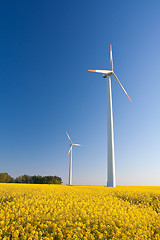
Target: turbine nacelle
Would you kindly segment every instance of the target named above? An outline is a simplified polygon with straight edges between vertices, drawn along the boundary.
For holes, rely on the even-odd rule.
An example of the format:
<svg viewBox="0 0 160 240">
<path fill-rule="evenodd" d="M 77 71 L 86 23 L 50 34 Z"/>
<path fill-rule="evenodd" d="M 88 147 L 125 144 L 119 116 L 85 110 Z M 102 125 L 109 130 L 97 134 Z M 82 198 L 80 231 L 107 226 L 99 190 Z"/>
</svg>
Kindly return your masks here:
<svg viewBox="0 0 160 240">
<path fill-rule="evenodd" d="M 107 78 L 109 76 L 113 75 L 113 72 L 109 72 L 108 74 L 103 74 L 103 78 Z"/>
</svg>

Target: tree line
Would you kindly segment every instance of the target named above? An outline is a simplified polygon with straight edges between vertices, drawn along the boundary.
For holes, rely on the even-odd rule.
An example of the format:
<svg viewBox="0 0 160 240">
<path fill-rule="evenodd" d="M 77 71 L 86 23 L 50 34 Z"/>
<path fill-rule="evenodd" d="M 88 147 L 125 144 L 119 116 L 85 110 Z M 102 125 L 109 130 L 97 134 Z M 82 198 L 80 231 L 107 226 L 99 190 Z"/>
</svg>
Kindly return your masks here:
<svg viewBox="0 0 160 240">
<path fill-rule="evenodd" d="M 25 175 L 20 176 L 16 178 L 11 177 L 8 173 L 0 173 L 0 183 L 21 183 L 38 184 L 62 184 L 62 179 L 60 177 L 56 176 L 41 176 L 37 175 L 31 176 L 25 174 Z"/>
</svg>

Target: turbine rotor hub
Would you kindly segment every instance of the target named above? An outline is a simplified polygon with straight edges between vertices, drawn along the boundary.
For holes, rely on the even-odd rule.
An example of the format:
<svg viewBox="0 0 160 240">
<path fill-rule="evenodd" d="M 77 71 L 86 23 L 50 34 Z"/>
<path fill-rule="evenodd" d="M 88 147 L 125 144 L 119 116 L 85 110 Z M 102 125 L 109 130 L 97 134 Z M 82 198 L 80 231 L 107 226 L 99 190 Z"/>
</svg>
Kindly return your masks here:
<svg viewBox="0 0 160 240">
<path fill-rule="evenodd" d="M 111 72 L 107 74 L 103 74 L 103 78 L 107 78 L 109 76 L 113 75 L 113 72 Z"/>
</svg>

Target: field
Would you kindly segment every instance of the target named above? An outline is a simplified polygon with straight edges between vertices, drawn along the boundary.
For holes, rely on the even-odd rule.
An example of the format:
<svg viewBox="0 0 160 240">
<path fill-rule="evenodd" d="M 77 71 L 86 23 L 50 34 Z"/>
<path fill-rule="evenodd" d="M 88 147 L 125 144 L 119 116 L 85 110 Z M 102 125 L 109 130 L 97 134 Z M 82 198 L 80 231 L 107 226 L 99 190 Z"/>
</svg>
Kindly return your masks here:
<svg viewBox="0 0 160 240">
<path fill-rule="evenodd" d="M 95 239 L 132 239 L 136 240 L 155 239 L 160 240 L 160 187 L 123 187 L 109 188 L 102 186 L 74 186 L 52 185 L 11 184 L 0 184 L 0 239 L 58 239 L 82 239 L 86 240 Z"/>
</svg>

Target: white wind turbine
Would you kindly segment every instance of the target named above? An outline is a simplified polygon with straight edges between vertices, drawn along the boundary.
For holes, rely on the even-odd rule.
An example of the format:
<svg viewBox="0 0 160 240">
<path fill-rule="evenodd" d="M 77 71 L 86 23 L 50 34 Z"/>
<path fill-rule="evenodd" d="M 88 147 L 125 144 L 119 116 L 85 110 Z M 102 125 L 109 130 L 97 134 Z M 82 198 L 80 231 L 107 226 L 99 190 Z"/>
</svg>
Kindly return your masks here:
<svg viewBox="0 0 160 240">
<path fill-rule="evenodd" d="M 108 132 L 107 137 L 107 186 L 110 187 L 114 187 L 116 186 L 115 177 L 115 165 L 114 146 L 114 141 L 113 122 L 112 103 L 111 81 L 111 79 L 110 77 L 113 75 L 125 93 L 131 102 L 132 102 L 130 98 L 122 85 L 117 77 L 113 71 L 113 65 L 112 50 L 112 46 L 110 43 L 110 58 L 111 70 L 87 70 L 93 72 L 103 73 L 103 78 L 107 78 L 107 128 Z"/>
<path fill-rule="evenodd" d="M 70 142 L 70 146 L 69 144 L 70 148 L 69 151 L 67 155 L 67 157 L 70 153 L 70 157 L 69 170 L 69 185 L 72 185 L 72 147 L 75 146 L 83 146 L 79 144 L 73 144 L 67 132 L 66 133 Z"/>
</svg>

